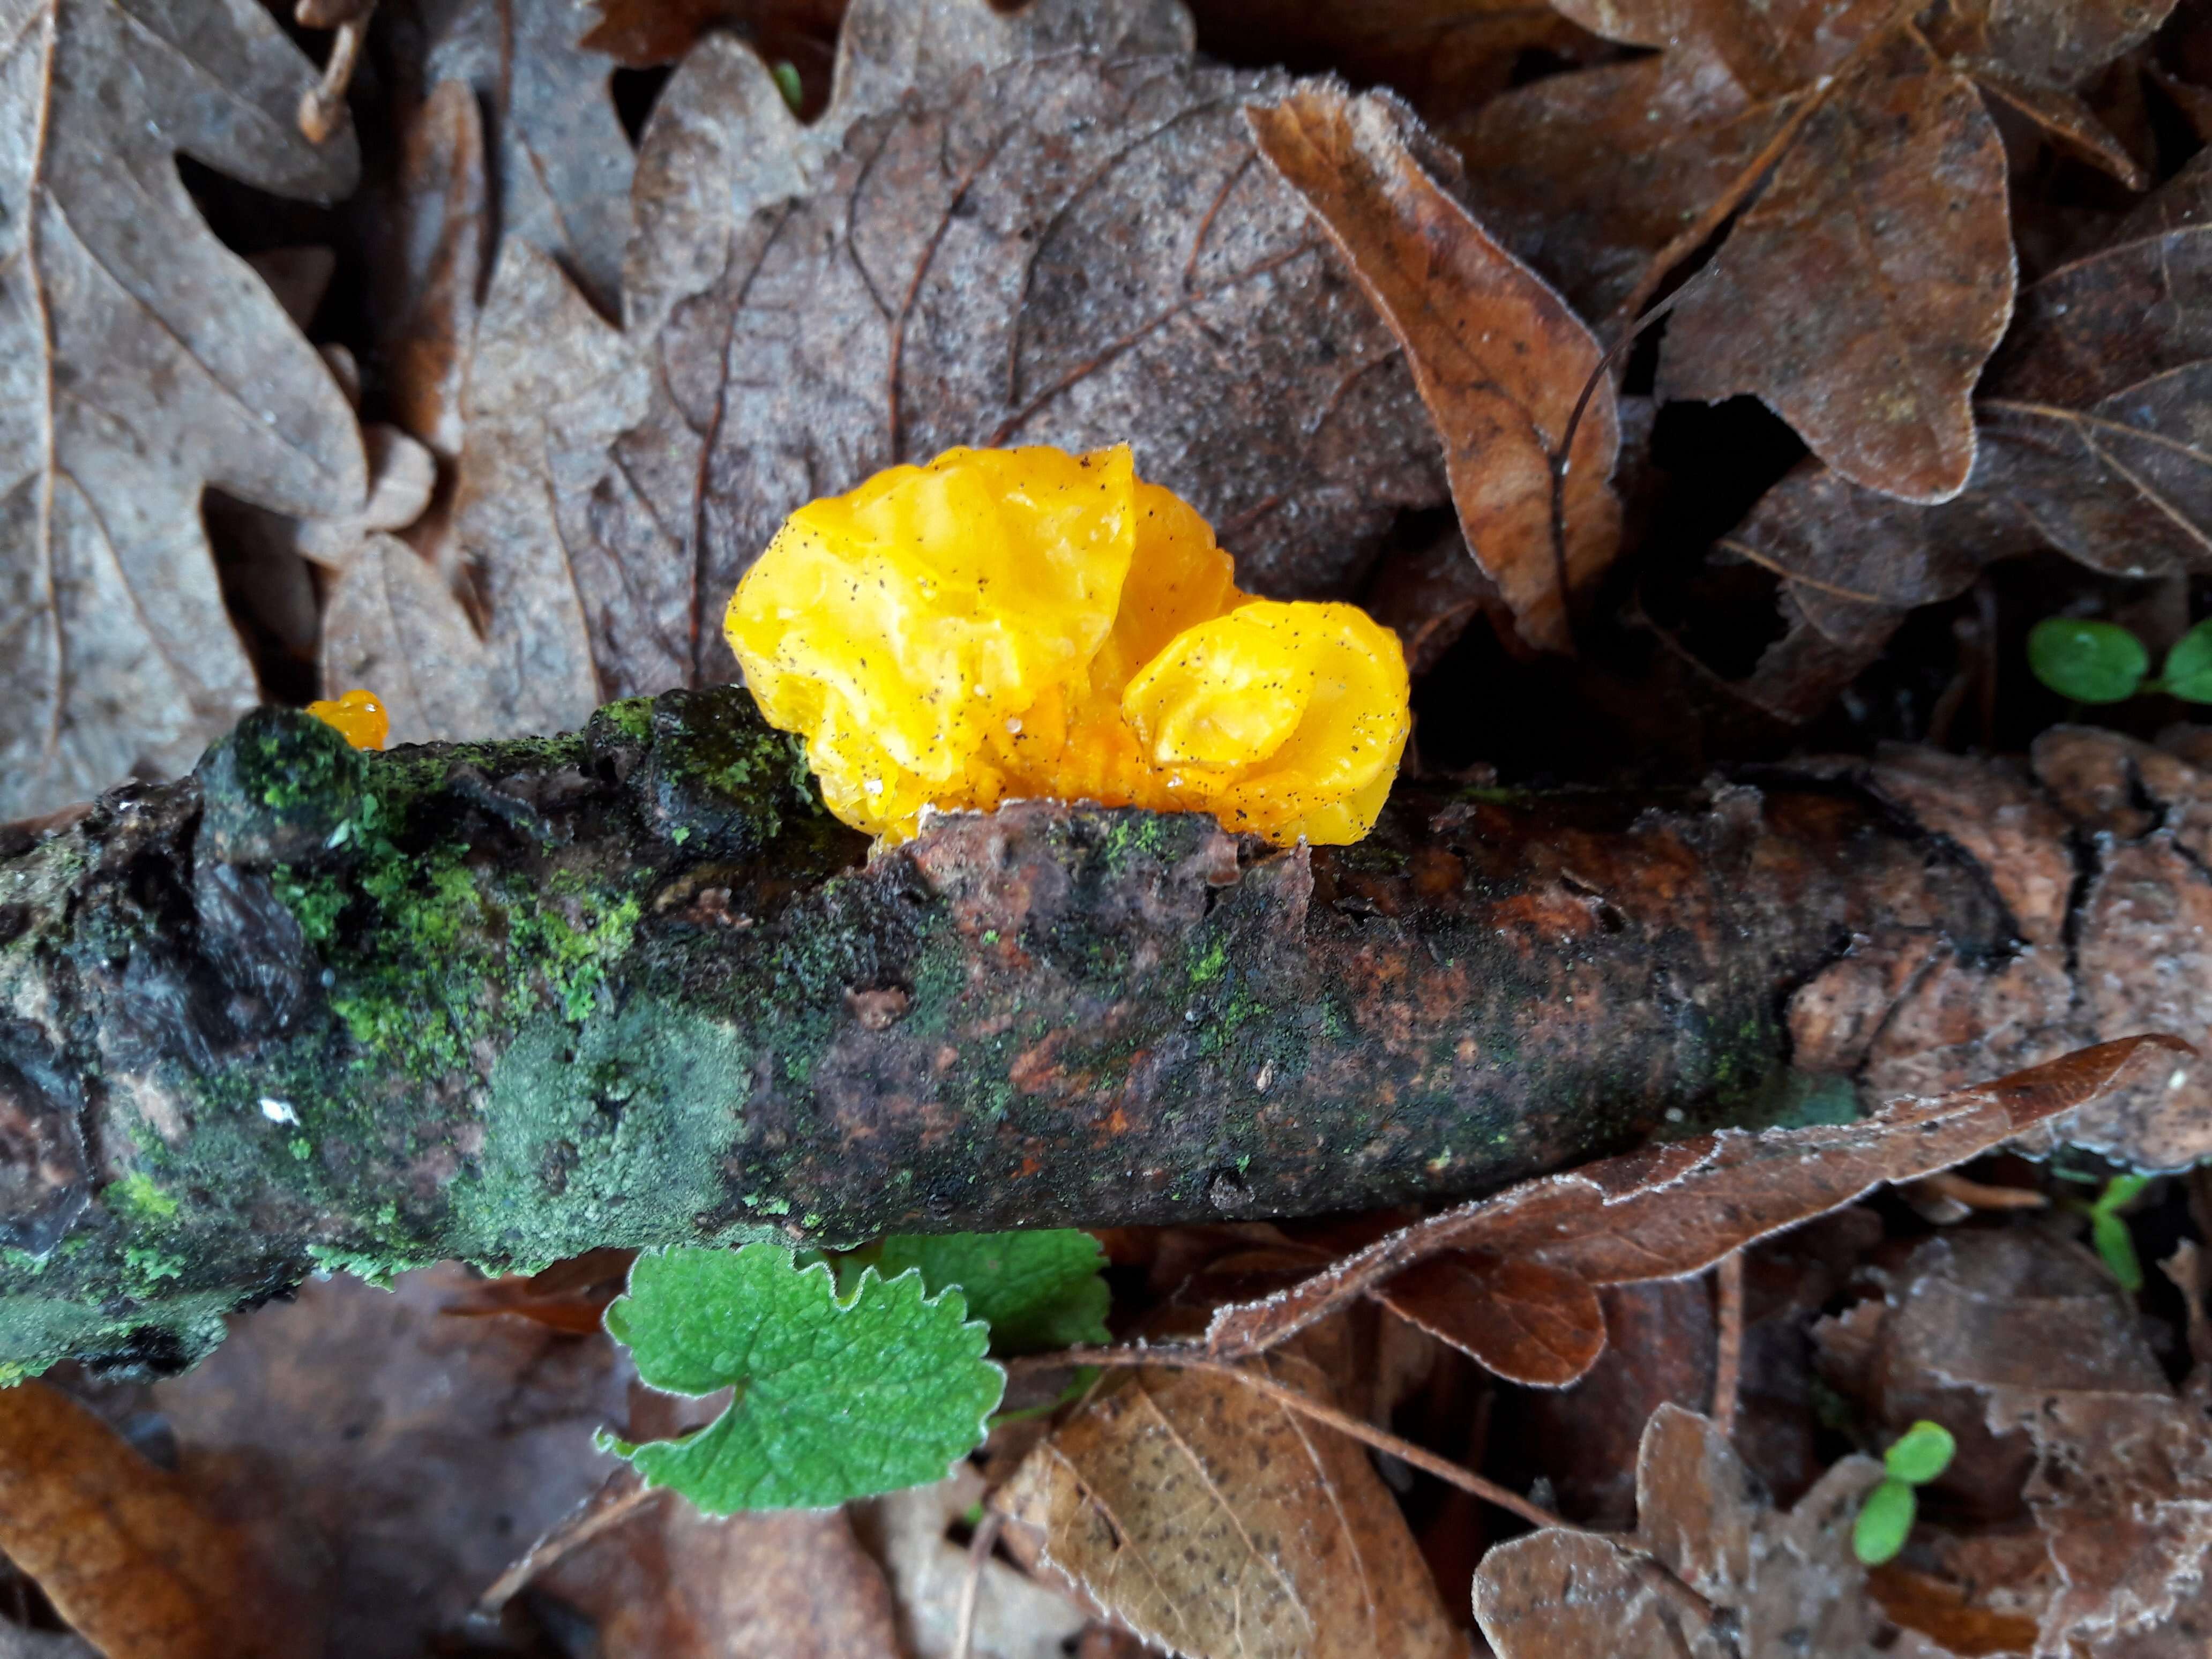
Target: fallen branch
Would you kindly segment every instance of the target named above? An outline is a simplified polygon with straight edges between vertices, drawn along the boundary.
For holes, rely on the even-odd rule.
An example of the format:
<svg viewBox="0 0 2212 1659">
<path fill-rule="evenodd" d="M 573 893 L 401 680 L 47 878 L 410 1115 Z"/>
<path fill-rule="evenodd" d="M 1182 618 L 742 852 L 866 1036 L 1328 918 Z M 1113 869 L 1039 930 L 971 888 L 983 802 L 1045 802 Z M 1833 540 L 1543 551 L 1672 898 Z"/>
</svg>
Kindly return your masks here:
<svg viewBox="0 0 2212 1659">
<path fill-rule="evenodd" d="M 1969 1079 L 2172 1018 L 2020 1018 L 2021 963 L 2071 988 L 2097 883 L 2077 881 L 2067 820 L 2006 769 L 1915 756 L 1847 775 L 1779 775 L 1668 796 L 1402 787 L 1373 839 L 1355 848 L 1285 853 L 1236 842 L 1206 818 L 1032 803 L 948 818 L 871 863 L 860 839 L 820 814 L 789 745 L 730 688 L 611 705 L 567 737 L 358 755 L 303 715 L 258 710 L 179 783 L 119 790 L 70 823 L 0 838 L 0 1371 L 72 1354 L 119 1366 L 177 1367 L 218 1339 L 224 1311 L 283 1291 L 319 1265 L 380 1272 L 448 1256 L 525 1267 L 603 1245 L 1310 1213 L 1462 1194 L 1628 1142 L 1668 1122 L 1741 1121 L 1840 1104 L 1901 1064 L 1916 1088 Z M 1941 993 L 1942 1042 L 1899 1049 L 1923 998 Z M 2012 823 L 2018 843 L 1983 856 L 1974 823 Z M 2058 870 L 2055 909 L 2019 884 Z M 2205 981 L 2193 957 L 2163 970 Z"/>
</svg>

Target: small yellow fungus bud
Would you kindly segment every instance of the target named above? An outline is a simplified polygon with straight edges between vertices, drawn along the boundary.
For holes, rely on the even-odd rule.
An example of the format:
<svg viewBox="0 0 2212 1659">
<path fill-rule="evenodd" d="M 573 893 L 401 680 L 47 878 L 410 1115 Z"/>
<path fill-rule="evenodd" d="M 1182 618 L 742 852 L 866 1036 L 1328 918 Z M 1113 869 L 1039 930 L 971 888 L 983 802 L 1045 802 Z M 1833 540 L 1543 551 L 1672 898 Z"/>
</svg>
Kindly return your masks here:
<svg viewBox="0 0 2212 1659">
<path fill-rule="evenodd" d="M 1044 447 L 1005 451 L 953 449 L 927 465 L 890 468 L 847 495 L 811 502 L 793 514 L 737 587 L 725 629 L 765 719 L 802 737 L 831 811 L 854 827 L 897 840 L 913 835 L 923 808 L 988 808 L 1007 798 L 1041 797 L 1213 813 L 1226 826 L 1288 842 L 1351 842 L 1367 834 L 1388 793 L 1409 730 L 1407 674 L 1395 638 L 1352 606 L 1257 601 L 1234 586 L 1232 563 L 1200 515 L 1167 490 L 1136 479 L 1126 446 L 1077 457 Z"/>
<path fill-rule="evenodd" d="M 389 719 L 385 707 L 374 695 L 365 690 L 356 689 L 347 691 L 336 700 L 319 700 L 309 702 L 305 712 L 332 726 L 356 749 L 383 750 L 389 736 Z"/>
</svg>

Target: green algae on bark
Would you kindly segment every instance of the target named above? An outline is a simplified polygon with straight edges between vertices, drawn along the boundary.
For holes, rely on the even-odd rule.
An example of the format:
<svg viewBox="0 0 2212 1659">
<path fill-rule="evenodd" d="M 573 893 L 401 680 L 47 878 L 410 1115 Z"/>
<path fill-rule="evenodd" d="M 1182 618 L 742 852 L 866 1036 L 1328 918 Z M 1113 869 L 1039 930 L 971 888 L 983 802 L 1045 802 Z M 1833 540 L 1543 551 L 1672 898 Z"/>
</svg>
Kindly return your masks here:
<svg viewBox="0 0 2212 1659">
<path fill-rule="evenodd" d="M 358 755 L 301 714 L 257 710 L 179 783 L 116 791 L 74 821 L 0 841 L 0 1364 L 20 1373 L 70 1354 L 115 1368 L 174 1369 L 217 1340 L 224 1310 L 280 1294 L 319 1267 L 381 1273 L 447 1256 L 526 1267 L 594 1246 L 777 1239 L 851 1243 L 886 1233 L 1314 1213 L 1465 1194 L 1683 1121 L 1794 1109 L 1790 998 L 1880 927 L 1912 927 L 1976 961 L 2003 959 L 2020 928 L 1984 871 L 1846 779 L 1784 779 L 1668 797 L 1400 790 L 1373 839 L 1352 848 L 1282 852 L 1226 836 L 1210 818 L 1033 802 L 935 819 L 915 841 L 878 855 L 822 812 L 792 744 L 730 688 L 610 704 L 580 733 Z"/>
</svg>

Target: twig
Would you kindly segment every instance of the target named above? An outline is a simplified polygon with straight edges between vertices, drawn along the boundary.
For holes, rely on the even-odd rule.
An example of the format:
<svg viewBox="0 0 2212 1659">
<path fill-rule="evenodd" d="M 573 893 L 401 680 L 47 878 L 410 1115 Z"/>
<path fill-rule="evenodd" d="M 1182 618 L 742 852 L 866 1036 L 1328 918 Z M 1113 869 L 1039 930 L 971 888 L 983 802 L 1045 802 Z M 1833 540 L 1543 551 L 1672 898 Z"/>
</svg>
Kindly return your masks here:
<svg viewBox="0 0 2212 1659">
<path fill-rule="evenodd" d="M 1732 1252 L 1717 1264 L 1717 1345 L 1712 1419 L 1717 1431 L 1723 1441 L 1732 1441 L 1740 1391 L 1744 1329 L 1744 1261 L 1741 1249 Z"/>
<path fill-rule="evenodd" d="M 352 14 L 336 22 L 334 40 L 319 84 L 302 95 L 296 118 L 301 132 L 313 144 L 321 145 L 337 130 L 343 112 L 345 95 L 356 70 L 375 0 L 368 0 Z"/>
<path fill-rule="evenodd" d="M 981 1579 L 1003 1519 L 999 1511 L 988 1510 L 975 1528 L 969 1547 L 967 1567 L 957 1608 L 957 1618 L 950 1659 L 970 1659 Z"/>
<path fill-rule="evenodd" d="M 540 1537 L 484 1591 L 470 1612 L 471 1620 L 495 1625 L 506 1603 L 538 1576 L 565 1555 L 631 1517 L 649 1502 L 663 1495 L 663 1489 L 647 1486 L 633 1468 L 626 1467 L 615 1472 L 600 1488 Z"/>
<path fill-rule="evenodd" d="M 1928 1176 L 1912 1184 L 1940 1198 L 1947 1199 L 1973 1210 L 2009 1210 L 2044 1208 L 2049 1204 L 2045 1194 L 2035 1189 L 2000 1186 L 1978 1182 L 1948 1170 Z"/>
<path fill-rule="evenodd" d="M 1197 1370 L 1228 1376 L 1267 1398 L 1420 1469 L 1539 1527 L 1579 1530 L 1567 1522 L 1512 1491 L 1452 1462 L 1244 1367 L 1185 1347 L 1073 1347 L 1056 1353 L 1016 1358 L 1008 1363 L 1012 1370 L 1059 1369 L 1082 1364 L 1121 1367 L 1157 1366 Z"/>
</svg>

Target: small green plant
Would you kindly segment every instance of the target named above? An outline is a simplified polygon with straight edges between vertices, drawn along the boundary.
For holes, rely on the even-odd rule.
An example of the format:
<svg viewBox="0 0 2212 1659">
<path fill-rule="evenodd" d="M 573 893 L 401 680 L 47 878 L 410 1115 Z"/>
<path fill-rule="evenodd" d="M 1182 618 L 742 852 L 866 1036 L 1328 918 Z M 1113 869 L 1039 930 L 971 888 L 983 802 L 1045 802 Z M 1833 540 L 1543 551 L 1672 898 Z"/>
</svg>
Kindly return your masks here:
<svg viewBox="0 0 2212 1659">
<path fill-rule="evenodd" d="M 2036 623 L 2027 638 L 2029 667 L 2040 682 L 2060 695 L 2088 704 L 2114 703 L 2140 693 L 2161 692 L 2191 702 L 2212 702 L 2212 617 L 2201 622 L 2186 632 L 2167 654 L 2161 675 L 2149 678 L 2150 653 L 2137 635 L 2118 624 L 2098 620 L 2052 617 Z"/>
<path fill-rule="evenodd" d="M 1956 1451 L 1954 1437 L 1940 1425 L 1925 1419 L 1916 1421 L 1885 1453 L 1886 1478 L 1866 1497 L 1853 1529 L 1854 1553 L 1863 1565 L 1877 1565 L 1893 1559 L 1901 1551 L 1917 1516 L 1917 1488 L 1937 1478 L 1949 1465 Z"/>
<path fill-rule="evenodd" d="M 1030 1353 L 1109 1340 L 1105 1322 L 1111 1295 L 1101 1274 L 1104 1255 L 1095 1237 L 1079 1230 L 1056 1229 L 1005 1233 L 893 1237 L 884 1241 L 875 1264 L 883 1277 L 893 1278 L 910 1269 L 919 1271 L 932 1293 L 958 1286 L 966 1298 L 970 1317 L 983 1320 L 991 1330 L 991 1352 L 1000 1355 Z"/>
<path fill-rule="evenodd" d="M 1004 1373 L 986 1354 L 1024 1352 L 1107 1340 L 1103 1254 L 1088 1233 L 1042 1229 L 1022 1233 L 893 1238 L 837 1262 L 764 1243 L 732 1250 L 683 1246 L 640 1255 L 625 1295 L 607 1310 L 606 1328 L 631 1348 L 642 1381 L 664 1391 L 699 1398 L 731 1389 L 731 1404 L 708 1426 L 679 1439 L 634 1444 L 602 1434 L 599 1444 L 629 1460 L 651 1486 L 673 1488 L 708 1513 L 822 1506 L 934 1480 L 981 1442 L 1003 1389 Z"/>
<path fill-rule="evenodd" d="M 2069 1200 L 2069 1206 L 2090 1218 L 2092 1244 L 2116 1281 L 2130 1295 L 2142 1290 L 2146 1280 L 2132 1235 L 2122 1212 L 2151 1183 L 2150 1176 L 2127 1174 L 2111 1177 L 2094 1200 Z M 2087 1178 L 2060 1170 L 2059 1174 L 2068 1179 Z"/>
</svg>

